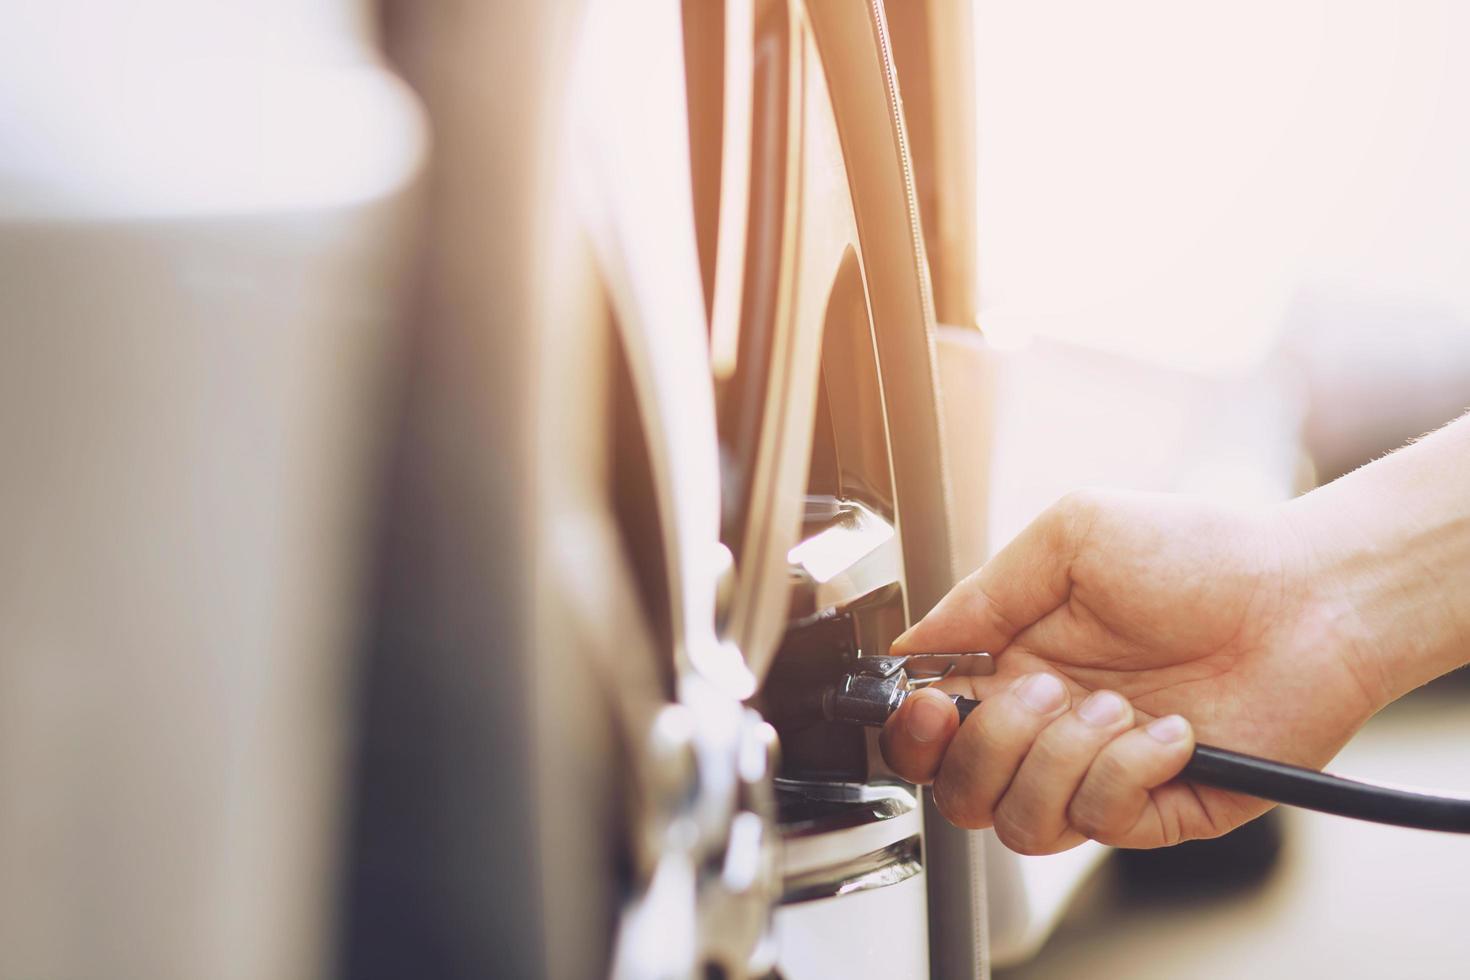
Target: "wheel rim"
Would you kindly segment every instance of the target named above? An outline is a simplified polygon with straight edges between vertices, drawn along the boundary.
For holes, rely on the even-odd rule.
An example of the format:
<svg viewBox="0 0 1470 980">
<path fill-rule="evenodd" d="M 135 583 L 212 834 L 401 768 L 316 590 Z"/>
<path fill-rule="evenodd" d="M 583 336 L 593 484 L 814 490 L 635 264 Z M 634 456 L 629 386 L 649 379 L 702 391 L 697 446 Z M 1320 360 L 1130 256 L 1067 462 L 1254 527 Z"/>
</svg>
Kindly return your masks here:
<svg viewBox="0 0 1470 980">
<path fill-rule="evenodd" d="M 646 753 L 676 760 L 651 763 L 634 824 L 666 832 L 686 819 L 698 828 L 694 845 L 654 833 L 625 918 L 620 972 L 635 975 L 649 954 L 636 938 L 680 909 L 702 945 L 669 955 L 737 972 L 769 955 L 766 928 L 776 895 L 770 754 L 758 780 L 731 774 L 765 737 L 759 719 L 739 706 L 768 671 L 790 622 L 794 585 L 814 609 L 842 605 L 898 582 L 901 602 L 885 631 L 890 639 L 913 609 L 926 609 L 947 589 L 951 575 L 932 345 L 933 315 L 881 7 L 754 0 L 727 3 L 722 11 L 719 188 L 700 212 L 664 206 L 656 222 L 639 208 L 659 193 L 695 202 L 700 154 L 666 140 L 708 107 L 670 105 L 659 93 L 689 85 L 689 65 L 619 63 L 606 56 L 580 60 L 601 70 L 636 76 L 616 86 L 601 78 L 600 118 L 585 119 L 594 171 L 582 181 L 582 208 L 630 367 L 634 400 L 648 441 L 672 623 L 672 698 L 686 710 L 641 721 Z M 638 51 L 669 42 L 678 29 L 667 13 L 638 15 L 595 3 L 589 37 L 641 35 Z M 764 879 L 736 895 L 711 880 L 712 859 L 727 854 L 743 833 Z M 831 496 L 841 517 L 818 527 L 806 521 L 808 498 L 815 489 Z M 820 572 L 801 559 L 801 547 L 828 560 Z M 630 137 L 630 102 L 647 123 Z"/>
</svg>

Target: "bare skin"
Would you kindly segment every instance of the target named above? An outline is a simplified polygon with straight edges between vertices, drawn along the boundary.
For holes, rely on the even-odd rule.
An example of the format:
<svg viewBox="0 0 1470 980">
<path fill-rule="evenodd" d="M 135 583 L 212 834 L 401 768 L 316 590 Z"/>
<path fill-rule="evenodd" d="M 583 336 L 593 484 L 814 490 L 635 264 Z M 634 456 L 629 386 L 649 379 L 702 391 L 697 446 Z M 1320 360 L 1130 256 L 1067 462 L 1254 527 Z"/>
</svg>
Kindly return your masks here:
<svg viewBox="0 0 1470 980">
<path fill-rule="evenodd" d="M 1460 420 L 1425 440 L 1284 506 L 1250 513 L 1167 495 L 1086 491 L 1063 498 L 893 644 L 895 654 L 985 649 L 997 655 L 996 675 L 948 680 L 945 688 L 983 701 L 962 726 L 950 702 L 936 693 L 916 693 L 886 725 L 882 749 L 896 772 L 915 782 L 933 782 L 936 803 L 947 818 L 964 828 L 994 827 L 1003 842 L 1022 854 L 1056 853 L 1089 838 L 1124 847 L 1154 847 L 1222 834 L 1266 811 L 1264 801 L 1176 780 L 1196 739 L 1232 749 L 1320 768 L 1372 714 L 1403 693 L 1470 659 L 1470 419 Z"/>
</svg>

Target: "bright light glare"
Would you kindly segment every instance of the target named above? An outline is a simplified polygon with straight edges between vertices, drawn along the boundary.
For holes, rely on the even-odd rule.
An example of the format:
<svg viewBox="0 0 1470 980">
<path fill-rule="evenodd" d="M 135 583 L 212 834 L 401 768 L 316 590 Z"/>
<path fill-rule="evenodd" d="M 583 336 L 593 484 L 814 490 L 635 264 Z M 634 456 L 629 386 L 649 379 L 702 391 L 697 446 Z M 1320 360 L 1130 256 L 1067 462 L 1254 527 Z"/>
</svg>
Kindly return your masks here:
<svg viewBox="0 0 1470 980">
<path fill-rule="evenodd" d="M 894 534 L 893 528 L 884 521 L 872 520 L 830 527 L 793 547 L 788 553 L 788 563 L 801 567 L 816 582 L 825 584 L 891 539 Z"/>
<path fill-rule="evenodd" d="M 1400 228 L 1405 204 L 1437 201 L 1419 212 L 1463 217 L 1470 199 L 1470 136 L 1454 110 L 1470 79 L 1458 50 L 1470 26 L 1470 7 L 1444 0 L 1419 4 L 1343 3 L 1333 0 L 1244 0 L 1227 4 L 1182 4 L 1168 0 L 1038 0 L 1030 3 L 978 0 L 976 7 L 981 327 L 1005 335 L 1022 323 L 1027 331 L 1190 369 L 1226 369 L 1254 364 L 1276 344 L 1288 302 L 1304 278 L 1325 266 L 1352 279 L 1380 275 L 1378 231 Z M 1446 234 L 1408 258 L 1394 258 L 1405 285 L 1470 293 L 1463 276 L 1465 221 L 1440 218 Z"/>
</svg>

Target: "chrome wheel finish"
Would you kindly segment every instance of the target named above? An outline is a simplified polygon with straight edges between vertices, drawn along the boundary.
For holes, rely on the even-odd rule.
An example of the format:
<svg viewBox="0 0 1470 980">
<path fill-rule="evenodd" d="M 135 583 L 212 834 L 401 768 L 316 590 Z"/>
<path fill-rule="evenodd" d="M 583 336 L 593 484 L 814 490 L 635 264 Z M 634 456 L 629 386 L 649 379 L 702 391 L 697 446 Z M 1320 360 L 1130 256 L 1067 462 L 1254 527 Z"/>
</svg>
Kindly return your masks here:
<svg viewBox="0 0 1470 980">
<path fill-rule="evenodd" d="M 777 786 L 783 836 L 783 903 L 788 905 L 837 897 L 899 883 L 922 873 L 921 821 L 917 796 L 906 787 L 779 780 Z"/>
</svg>

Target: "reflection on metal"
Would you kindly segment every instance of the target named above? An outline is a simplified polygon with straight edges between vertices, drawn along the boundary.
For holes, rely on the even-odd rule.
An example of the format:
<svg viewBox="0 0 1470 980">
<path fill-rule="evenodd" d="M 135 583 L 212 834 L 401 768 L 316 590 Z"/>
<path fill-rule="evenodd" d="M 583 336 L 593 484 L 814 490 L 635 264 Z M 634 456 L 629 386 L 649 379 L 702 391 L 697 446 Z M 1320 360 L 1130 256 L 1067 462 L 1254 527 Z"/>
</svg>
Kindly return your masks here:
<svg viewBox="0 0 1470 980">
<path fill-rule="evenodd" d="M 632 5 L 596 0 L 588 5 L 575 94 L 578 215 L 597 258 L 627 360 L 647 447 L 663 545 L 678 708 L 633 748 L 646 761 L 628 822 L 639 848 L 618 935 L 613 975 L 627 978 L 763 972 L 772 963 L 768 923 L 773 902 L 781 893 L 771 781 L 774 745 L 769 728 L 741 707 L 769 666 L 788 623 L 793 587 L 818 611 L 889 591 L 895 602 L 931 605 L 949 572 L 937 438 L 929 332 L 933 319 L 881 6 L 742 0 L 726 4 L 722 163 L 711 337 L 706 343 L 690 181 L 686 102 L 673 5 Z M 921 814 L 913 795 L 900 787 L 804 789 L 815 828 L 780 840 L 790 899 L 816 915 L 829 906 L 813 901 L 905 882 L 919 874 Z M 861 373 L 868 413 L 832 414 L 844 428 L 867 432 L 873 458 L 848 457 L 840 490 L 900 512 L 912 579 L 897 587 L 905 568 L 896 527 L 867 506 L 844 502 L 836 521 L 798 545 L 819 384 L 842 391 Z M 923 933 L 921 882 L 880 892 L 881 901 L 909 905 L 915 937 Z M 861 357 L 827 359 L 823 329 L 842 322 Z M 714 376 L 725 377 L 716 420 Z M 897 423 L 903 438 L 888 445 L 888 425 Z M 884 408 L 884 390 L 902 407 Z"/>
<path fill-rule="evenodd" d="M 862 671 L 884 677 L 901 670 L 906 675 L 905 686 L 910 691 L 933 685 L 949 676 L 959 668 L 962 675 L 991 675 L 996 672 L 993 655 L 985 651 L 957 651 L 951 652 L 917 653 L 899 657 L 885 657 L 865 658 L 856 666 Z"/>
<path fill-rule="evenodd" d="M 798 607 L 817 610 L 840 608 L 885 586 L 898 582 L 902 572 L 900 551 L 894 527 L 871 509 L 856 501 L 839 501 L 837 515 L 827 526 L 790 549 L 786 559 L 792 565 L 796 588 L 810 594 L 811 604 L 797 602 Z"/>
<path fill-rule="evenodd" d="M 776 732 L 753 711 L 743 710 L 734 746 L 712 742 L 698 710 L 679 703 L 664 706 L 646 735 L 632 809 L 635 892 L 626 904 L 619 923 L 611 973 L 618 980 L 695 975 L 711 964 L 731 975 L 766 973 L 774 963 L 775 951 L 770 923 L 781 890 L 772 778 L 777 750 Z"/>
<path fill-rule="evenodd" d="M 735 370 L 739 344 L 741 300 L 744 284 L 751 153 L 752 99 L 754 84 L 754 12 L 752 0 L 725 0 L 723 106 L 718 233 L 710 332 L 711 364 L 715 379 L 728 379 Z"/>
<path fill-rule="evenodd" d="M 840 864 L 787 878 L 781 904 L 793 904 L 843 896 L 863 891 L 894 885 L 919 875 L 923 869 L 920 839 L 917 834 L 876 851 L 867 853 Z"/>
<path fill-rule="evenodd" d="M 652 469 L 663 538 L 676 669 L 697 671 L 735 700 L 744 699 L 754 692 L 755 681 L 737 647 L 715 637 L 716 605 L 727 554 L 720 543 L 720 470 L 714 392 L 694 231 L 681 34 L 677 9 L 629 7 L 606 0 L 589 6 L 576 62 L 573 171 L 578 217 L 592 247 L 625 351 Z M 646 48 L 640 59 L 626 59 L 625 51 Z"/>
<path fill-rule="evenodd" d="M 850 177 L 888 429 L 894 506 L 903 554 L 903 595 L 910 622 L 939 601 L 954 582 L 949 522 L 952 508 L 939 420 L 938 388 L 933 353 L 933 311 L 898 89 L 880 3 L 872 4 L 871 17 L 861 16 L 857 4 L 819 3 L 806 8 L 828 80 Z M 926 876 L 933 976 L 977 977 L 985 972 L 983 876 L 975 834 L 953 828 L 937 815 L 925 825 L 925 849 L 931 861 Z"/>
<path fill-rule="evenodd" d="M 919 845 L 922 822 L 915 793 L 903 785 L 874 785 L 776 780 L 785 879 L 782 904 L 827 898 L 894 884 L 916 875 L 921 869 Z"/>
<path fill-rule="evenodd" d="M 838 511 L 833 524 L 792 548 L 788 553 L 788 561 L 802 567 L 804 571 L 819 583 L 827 583 L 879 547 L 894 539 L 893 527 L 860 504 L 850 503 Z"/>
<path fill-rule="evenodd" d="M 793 850 L 793 841 L 860 827 L 880 824 L 914 813 L 918 805 L 915 795 L 908 787 L 894 784 L 877 785 L 807 781 L 778 778 L 775 782 L 780 830 L 788 852 L 788 866 L 802 867 L 833 859 L 823 850 Z M 880 845 L 870 841 L 866 850 Z M 827 848 L 834 846 L 829 842 L 816 847 Z M 854 849 L 848 846 L 844 853 L 852 853 Z"/>
<path fill-rule="evenodd" d="M 573 85 L 573 174 L 579 223 L 592 248 L 624 350 L 649 460 L 663 546 L 676 703 L 666 705 L 632 742 L 634 778 L 628 796 L 633 864 L 615 940 L 611 975 L 622 980 L 704 975 L 710 969 L 727 976 L 767 973 L 775 961 L 770 922 L 781 888 L 772 780 L 777 745 L 774 730 L 741 702 L 756 689 L 737 642 L 716 632 L 721 606 L 735 603 L 730 551 L 720 541 L 721 484 L 714 396 L 694 233 L 681 36 L 677 7 L 632 5 L 600 0 L 588 5 Z"/>
<path fill-rule="evenodd" d="M 739 365 L 721 392 L 720 423 L 726 469 L 726 532 L 737 559 L 737 584 L 726 623 L 727 637 L 739 646 L 756 678 L 765 675 L 785 627 L 789 605 L 785 555 L 800 533 L 802 496 L 808 476 L 822 351 L 821 336 L 831 284 L 856 235 L 836 131 L 820 68 L 805 29 L 802 5 L 778 0 L 757 2 L 746 242 L 747 253 L 739 335 Z"/>
</svg>

